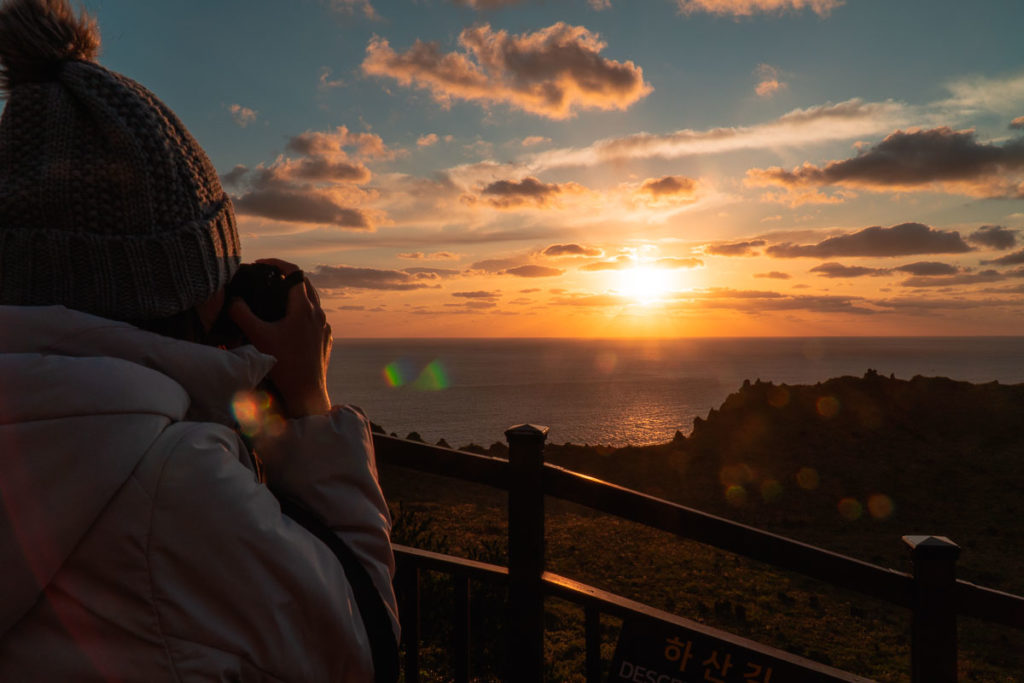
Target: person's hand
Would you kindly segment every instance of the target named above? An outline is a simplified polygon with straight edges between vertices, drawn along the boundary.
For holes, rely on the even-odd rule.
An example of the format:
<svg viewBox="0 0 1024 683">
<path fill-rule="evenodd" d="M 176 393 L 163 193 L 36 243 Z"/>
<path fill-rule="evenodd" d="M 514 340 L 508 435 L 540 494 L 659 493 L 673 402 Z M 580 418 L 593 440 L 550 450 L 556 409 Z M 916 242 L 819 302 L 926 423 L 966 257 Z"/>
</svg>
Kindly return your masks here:
<svg viewBox="0 0 1024 683">
<path fill-rule="evenodd" d="M 275 322 L 267 322 L 257 317 L 243 300 L 237 299 L 229 304 L 228 315 L 258 349 L 276 358 L 277 362 L 268 375 L 284 402 L 284 412 L 290 418 L 329 412 L 331 405 L 326 383 L 326 373 L 333 341 L 330 326 L 320 305 L 319 296 L 311 283 L 304 278 L 302 285 L 296 284 L 289 290 L 285 317 Z M 275 265 L 285 276 L 299 269 L 296 265 L 276 259 L 262 259 L 257 262 Z"/>
</svg>

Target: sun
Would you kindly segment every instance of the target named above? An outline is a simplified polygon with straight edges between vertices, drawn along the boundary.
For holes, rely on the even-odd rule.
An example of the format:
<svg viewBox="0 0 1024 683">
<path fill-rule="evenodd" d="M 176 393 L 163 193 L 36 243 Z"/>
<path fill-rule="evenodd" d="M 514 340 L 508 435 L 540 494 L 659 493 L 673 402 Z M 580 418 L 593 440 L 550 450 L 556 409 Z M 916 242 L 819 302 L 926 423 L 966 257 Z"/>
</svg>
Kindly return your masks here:
<svg viewBox="0 0 1024 683">
<path fill-rule="evenodd" d="M 674 287 L 673 272 L 667 269 L 641 265 L 618 272 L 617 290 L 624 295 L 630 297 L 643 304 L 650 304 L 659 300 Z"/>
</svg>

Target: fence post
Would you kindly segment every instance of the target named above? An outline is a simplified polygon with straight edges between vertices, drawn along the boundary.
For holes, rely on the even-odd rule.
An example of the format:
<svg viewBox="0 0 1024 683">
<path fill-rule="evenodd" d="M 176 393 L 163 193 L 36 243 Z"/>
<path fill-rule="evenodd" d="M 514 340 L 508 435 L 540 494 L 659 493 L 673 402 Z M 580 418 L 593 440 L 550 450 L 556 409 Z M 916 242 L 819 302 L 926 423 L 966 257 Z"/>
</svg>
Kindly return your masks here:
<svg viewBox="0 0 1024 683">
<path fill-rule="evenodd" d="M 509 465 L 510 469 L 508 534 L 510 630 L 508 651 L 510 680 L 525 683 L 541 683 L 543 675 L 543 607 L 542 574 L 544 570 L 544 520 L 543 451 L 548 427 L 524 424 L 509 428 L 505 433 L 509 446 Z"/>
<path fill-rule="evenodd" d="M 903 541 L 909 548 L 912 556 L 914 585 L 911 651 L 912 683 L 955 683 L 957 679 L 957 614 L 955 564 L 961 549 L 948 538 L 935 536 L 904 536 Z"/>
</svg>

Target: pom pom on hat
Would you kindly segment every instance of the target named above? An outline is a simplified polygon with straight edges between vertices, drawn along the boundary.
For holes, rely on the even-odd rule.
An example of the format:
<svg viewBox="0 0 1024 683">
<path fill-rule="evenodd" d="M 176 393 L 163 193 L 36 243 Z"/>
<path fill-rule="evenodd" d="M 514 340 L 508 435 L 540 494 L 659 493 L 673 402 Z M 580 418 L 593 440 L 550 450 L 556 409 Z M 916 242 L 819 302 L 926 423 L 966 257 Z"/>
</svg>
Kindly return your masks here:
<svg viewBox="0 0 1024 683">
<path fill-rule="evenodd" d="M 100 46 L 100 36 L 96 21 L 83 10 L 77 16 L 66 0 L 10 0 L 0 7 L 0 91 L 7 93 L 17 83 L 50 79 L 61 64 L 69 60 L 94 61 Z"/>
</svg>

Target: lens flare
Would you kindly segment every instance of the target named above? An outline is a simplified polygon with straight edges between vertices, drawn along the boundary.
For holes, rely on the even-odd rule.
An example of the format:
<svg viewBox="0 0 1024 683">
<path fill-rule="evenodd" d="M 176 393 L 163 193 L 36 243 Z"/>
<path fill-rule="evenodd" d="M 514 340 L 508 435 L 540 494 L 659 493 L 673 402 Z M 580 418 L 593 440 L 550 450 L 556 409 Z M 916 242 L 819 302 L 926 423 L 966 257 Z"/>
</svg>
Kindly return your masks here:
<svg viewBox="0 0 1024 683">
<path fill-rule="evenodd" d="M 838 399 L 832 396 L 822 396 L 816 402 L 816 409 L 819 415 L 825 418 L 830 418 L 834 417 L 839 413 L 840 407 L 840 403 Z"/>
<path fill-rule="evenodd" d="M 740 463 L 723 466 L 719 474 L 720 483 L 727 487 L 735 485 L 743 485 L 751 483 L 755 478 L 755 472 L 750 466 L 744 463 Z"/>
<path fill-rule="evenodd" d="M 796 475 L 796 480 L 799 487 L 805 490 L 814 490 L 820 485 L 820 478 L 818 473 L 814 468 L 804 467 L 799 470 Z"/>
<path fill-rule="evenodd" d="M 232 412 L 242 433 L 250 437 L 265 433 L 272 435 L 280 433 L 284 428 L 284 420 L 271 410 L 272 402 L 269 394 L 262 391 L 238 391 L 232 398 Z"/>
<path fill-rule="evenodd" d="M 790 392 L 786 387 L 778 386 L 770 389 L 767 396 L 767 401 L 772 407 L 781 408 L 787 406 L 790 400 Z"/>
<path fill-rule="evenodd" d="M 747 493 L 746 488 L 740 485 L 734 485 L 728 487 L 725 492 L 725 496 L 728 503 L 734 506 L 739 507 L 743 506 L 747 500 Z"/>
<path fill-rule="evenodd" d="M 594 359 L 595 369 L 602 374 L 609 374 L 614 371 L 618 363 L 618 358 L 615 353 L 610 351 L 598 354 Z"/>
<path fill-rule="evenodd" d="M 854 521 L 860 518 L 863 513 L 863 506 L 856 498 L 848 497 L 840 500 L 837 507 L 839 512 L 842 517 L 850 521 Z"/>
<path fill-rule="evenodd" d="M 402 386 L 407 382 L 398 361 L 392 361 L 385 366 L 383 370 L 384 378 L 389 387 L 396 388 Z"/>
<path fill-rule="evenodd" d="M 428 364 L 422 371 L 412 386 L 417 390 L 428 391 L 437 391 L 445 389 L 450 386 L 450 381 L 447 373 L 441 362 L 435 359 Z"/>
<path fill-rule="evenodd" d="M 881 520 L 890 517 L 894 510 L 894 504 L 892 500 L 889 496 L 882 494 L 873 494 L 868 499 L 867 506 L 869 512 L 873 518 Z"/>
</svg>

